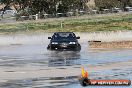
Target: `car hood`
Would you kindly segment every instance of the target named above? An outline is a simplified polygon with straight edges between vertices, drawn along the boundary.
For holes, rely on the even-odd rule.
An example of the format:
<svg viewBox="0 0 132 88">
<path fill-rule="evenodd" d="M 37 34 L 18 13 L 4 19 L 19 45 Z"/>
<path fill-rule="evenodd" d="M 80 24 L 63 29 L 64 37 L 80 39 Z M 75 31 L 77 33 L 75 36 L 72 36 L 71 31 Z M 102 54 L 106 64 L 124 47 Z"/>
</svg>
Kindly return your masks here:
<svg viewBox="0 0 132 88">
<path fill-rule="evenodd" d="M 77 40 L 66 40 L 62 39 L 64 40 L 51 40 L 51 42 L 77 42 Z"/>
</svg>

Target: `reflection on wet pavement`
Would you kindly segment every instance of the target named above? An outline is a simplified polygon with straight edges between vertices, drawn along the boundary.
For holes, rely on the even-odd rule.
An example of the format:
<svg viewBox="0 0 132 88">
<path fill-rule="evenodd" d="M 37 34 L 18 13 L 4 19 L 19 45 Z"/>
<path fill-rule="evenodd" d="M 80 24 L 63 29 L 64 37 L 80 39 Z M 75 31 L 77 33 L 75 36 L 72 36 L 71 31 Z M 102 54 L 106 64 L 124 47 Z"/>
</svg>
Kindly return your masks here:
<svg viewBox="0 0 132 88">
<path fill-rule="evenodd" d="M 49 59 L 48 64 L 49 67 L 64 66 L 68 66 L 77 65 L 81 65 L 79 58 L 80 60 L 80 53 L 79 52 L 65 51 L 63 52 L 52 52 L 50 57 L 53 57 Z"/>
</svg>

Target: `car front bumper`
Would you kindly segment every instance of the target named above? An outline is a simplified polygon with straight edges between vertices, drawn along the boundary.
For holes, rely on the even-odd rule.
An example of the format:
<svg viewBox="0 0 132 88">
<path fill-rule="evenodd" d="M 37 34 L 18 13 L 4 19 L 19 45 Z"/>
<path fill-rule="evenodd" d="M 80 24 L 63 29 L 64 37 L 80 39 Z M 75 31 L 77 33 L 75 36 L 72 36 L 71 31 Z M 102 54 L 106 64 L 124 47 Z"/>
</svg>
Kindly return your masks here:
<svg viewBox="0 0 132 88">
<path fill-rule="evenodd" d="M 48 46 L 48 49 L 53 50 L 77 50 L 77 51 L 81 50 L 81 48 L 80 44 L 60 44 L 54 45 L 56 44 L 52 44 Z"/>
</svg>

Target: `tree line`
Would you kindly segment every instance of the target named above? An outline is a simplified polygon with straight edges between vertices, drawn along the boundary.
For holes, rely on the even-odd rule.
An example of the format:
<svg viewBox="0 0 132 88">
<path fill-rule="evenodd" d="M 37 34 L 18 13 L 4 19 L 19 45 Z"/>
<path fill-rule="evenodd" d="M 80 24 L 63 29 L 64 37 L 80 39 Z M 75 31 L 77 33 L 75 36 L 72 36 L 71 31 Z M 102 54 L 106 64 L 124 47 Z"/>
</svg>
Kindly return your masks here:
<svg viewBox="0 0 132 88">
<path fill-rule="evenodd" d="M 103 8 L 112 9 L 110 8 L 116 7 L 120 8 L 124 10 L 126 10 L 125 7 L 130 6 L 132 6 L 132 0 L 95 0 L 95 3 L 97 7 L 101 10 Z"/>
<path fill-rule="evenodd" d="M 7 6 L 12 5 L 16 9 L 19 14 L 23 15 L 36 14 L 40 12 L 41 13 L 53 14 L 60 13 L 65 13 L 71 11 L 72 11 L 72 12 L 77 10 L 78 11 L 82 10 L 86 11 L 84 10 L 89 10 L 89 6 L 88 8 L 87 3 L 91 0 L 0 0 L 1 4 L 5 4 Z M 128 6 L 132 6 L 132 0 L 94 0 L 95 2 L 95 6 L 99 8 L 99 10 L 106 8 L 110 9 L 111 8 L 116 7 L 120 7 L 124 9 L 125 11 L 125 7 Z"/>
<path fill-rule="evenodd" d="M 13 5 L 14 7 L 17 11 L 17 12 L 22 14 L 23 13 L 31 14 L 35 14 L 39 12 L 47 13 L 49 14 L 64 13 L 70 11 L 81 10 L 85 10 L 87 7 L 86 3 L 90 0 L 1 0 L 1 3 L 3 3 L 8 6 L 9 5 Z"/>
</svg>

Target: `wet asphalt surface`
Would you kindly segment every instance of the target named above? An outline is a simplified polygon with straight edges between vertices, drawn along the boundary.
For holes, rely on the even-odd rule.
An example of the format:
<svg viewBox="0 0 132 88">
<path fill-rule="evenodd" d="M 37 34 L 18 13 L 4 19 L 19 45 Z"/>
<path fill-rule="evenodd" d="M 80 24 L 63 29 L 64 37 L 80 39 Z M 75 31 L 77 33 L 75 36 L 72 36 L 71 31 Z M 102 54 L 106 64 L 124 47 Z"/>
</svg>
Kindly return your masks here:
<svg viewBox="0 0 132 88">
<path fill-rule="evenodd" d="M 48 41 L 47 37 L 53 35 L 50 33 L 46 33 L 48 34 L 28 35 L 2 35 L 0 36 L 0 40 L 2 45 L 0 47 L 0 68 L 5 69 L 6 73 L 11 73 L 16 72 L 9 69 L 18 67 L 21 68 L 28 65 L 35 67 L 41 67 L 46 70 L 47 70 L 51 67 L 55 69 L 59 67 L 59 69 L 66 69 L 72 66 L 75 66 L 81 69 L 80 67 L 87 64 L 92 65 L 104 65 L 108 63 L 109 63 L 132 60 L 132 49 L 90 49 L 87 40 L 84 40 L 80 39 L 79 41 L 82 47 L 81 51 L 80 52 L 68 51 L 51 51 L 47 50 L 47 46 L 49 43 L 49 39 Z M 0 81 L 0 88 L 81 88 L 81 86 L 78 81 L 78 77 L 76 76 L 55 77 L 47 77 L 43 76 L 45 77 L 36 78 L 34 77 L 30 78 L 26 77 L 23 79 L 17 79 L 17 76 L 15 79 L 11 79 L 7 77 L 5 83 L 4 81 Z M 90 72 L 91 76 L 95 79 L 110 79 L 114 78 L 125 79 L 132 79 L 132 68 L 126 69 L 121 69 L 123 68 L 119 69 L 106 70 L 102 72 L 98 71 Z M 99 88 L 95 86 L 93 87 L 89 87 L 92 88 Z M 5 78 L 1 78 L 1 80 L 5 80 Z M 100 77 L 96 75 L 101 74 Z M 101 88 L 107 88 L 105 87 L 98 87 Z M 115 88 L 113 87 L 107 87 L 110 88 Z M 115 87 L 118 88 L 123 88 L 121 87 Z M 131 88 L 129 87 L 123 87 L 126 88 Z"/>
</svg>

